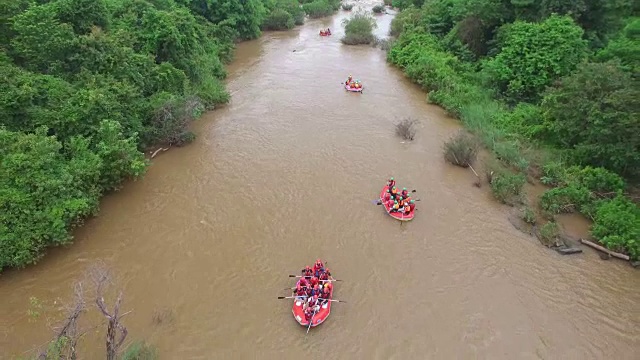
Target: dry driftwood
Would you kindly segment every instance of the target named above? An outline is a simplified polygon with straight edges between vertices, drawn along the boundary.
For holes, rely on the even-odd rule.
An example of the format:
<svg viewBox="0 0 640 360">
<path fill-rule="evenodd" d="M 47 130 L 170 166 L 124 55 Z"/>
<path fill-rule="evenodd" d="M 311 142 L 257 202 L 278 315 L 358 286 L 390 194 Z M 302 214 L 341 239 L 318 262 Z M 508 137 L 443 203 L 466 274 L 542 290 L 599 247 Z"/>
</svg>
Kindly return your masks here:
<svg viewBox="0 0 640 360">
<path fill-rule="evenodd" d="M 161 151 L 163 152 L 169 150 L 170 147 L 166 147 L 168 148 L 160 148 L 156 150 L 155 150 L 151 156 L 151 158 L 153 158 Z"/>
<path fill-rule="evenodd" d="M 120 290 L 112 312 L 110 314 L 104 300 L 104 288 L 110 281 L 110 277 L 108 271 L 103 268 L 97 267 L 91 270 L 92 278 L 96 286 L 96 305 L 108 321 L 106 341 L 106 356 L 107 360 L 115 360 L 119 349 L 124 342 L 128 333 L 127 329 L 120 323 L 120 319 L 128 313 L 120 315 L 119 313 L 123 295 Z"/>
<path fill-rule="evenodd" d="M 76 350 L 78 341 L 84 334 L 84 332 L 79 332 L 77 322 L 81 314 L 86 311 L 84 296 L 83 286 L 82 282 L 77 282 L 74 286 L 74 303 L 68 307 L 68 314 L 62 325 L 58 330 L 53 342 L 57 342 L 64 338 L 68 341 L 63 349 L 60 350 L 59 359 L 77 360 Z M 47 359 L 48 354 L 46 350 L 39 355 L 38 359 L 42 360 Z"/>
<path fill-rule="evenodd" d="M 630 260 L 629 256 L 615 252 L 609 250 L 601 246 L 590 241 L 584 239 L 580 239 L 581 243 L 582 243 L 596 249 L 606 253 L 614 257 L 625 260 L 629 261 Z"/>
</svg>

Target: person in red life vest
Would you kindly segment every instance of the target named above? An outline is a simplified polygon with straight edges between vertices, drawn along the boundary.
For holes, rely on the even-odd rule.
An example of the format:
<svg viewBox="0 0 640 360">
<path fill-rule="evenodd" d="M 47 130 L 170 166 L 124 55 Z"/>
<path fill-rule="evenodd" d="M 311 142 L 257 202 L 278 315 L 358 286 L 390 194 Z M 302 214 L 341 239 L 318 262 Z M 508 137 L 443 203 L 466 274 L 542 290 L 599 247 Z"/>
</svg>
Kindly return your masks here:
<svg viewBox="0 0 640 360">
<path fill-rule="evenodd" d="M 410 204 L 408 203 L 406 203 L 403 209 L 404 211 L 404 215 L 406 216 L 410 214 L 411 212 Z"/>
<path fill-rule="evenodd" d="M 325 303 L 329 302 L 330 296 L 331 298 L 330 289 L 328 287 L 324 287 L 323 290 L 322 299 L 324 299 L 323 303 Z"/>
<path fill-rule="evenodd" d="M 410 200 L 409 205 L 409 211 L 412 212 L 414 211 L 415 207 L 415 200 Z"/>
<path fill-rule="evenodd" d="M 393 207 L 395 200 L 391 198 L 386 202 L 385 206 L 389 208 Z"/>
<path fill-rule="evenodd" d="M 330 270 L 327 268 L 321 275 L 320 280 L 324 280 L 325 281 L 330 280 L 331 276 Z"/>
<path fill-rule="evenodd" d="M 320 282 L 321 281 L 325 281 L 329 279 L 328 276 L 328 269 L 327 269 L 321 273 L 319 277 Z"/>
<path fill-rule="evenodd" d="M 308 278 L 312 276 L 313 275 L 313 271 L 311 267 L 310 266 L 306 266 L 305 268 L 301 270 L 301 275 L 306 277 Z"/>
<path fill-rule="evenodd" d="M 315 313 L 315 307 L 313 306 L 307 306 L 304 310 L 304 314 L 306 321 L 310 322 Z"/>
<path fill-rule="evenodd" d="M 388 188 L 383 196 L 383 199 L 382 200 L 386 202 L 387 201 L 391 198 L 391 194 L 389 189 Z"/>
<path fill-rule="evenodd" d="M 307 287 L 309 286 L 309 283 L 307 279 L 303 277 L 299 279 L 296 285 L 296 288 Z"/>
<path fill-rule="evenodd" d="M 406 188 L 403 188 L 402 193 L 401 191 L 401 195 L 405 198 L 408 197 L 408 192 Z"/>
<path fill-rule="evenodd" d="M 332 290 L 332 286 L 333 286 L 331 282 L 327 282 L 324 284 L 324 288 L 323 292 L 328 290 L 329 292 L 330 294 Z"/>
<path fill-rule="evenodd" d="M 316 277 L 318 277 L 320 273 L 319 271 L 324 269 L 324 265 L 320 259 L 317 259 L 316 262 L 313 267 L 313 272 Z"/>
<path fill-rule="evenodd" d="M 389 189 L 393 188 L 395 186 L 396 182 L 395 183 L 394 177 L 392 177 L 387 181 L 387 185 Z"/>
<path fill-rule="evenodd" d="M 315 276 L 310 279 L 310 286 L 313 287 L 314 287 L 314 286 L 319 284 L 319 279 Z"/>
<path fill-rule="evenodd" d="M 305 304 L 307 308 L 313 308 L 317 306 L 318 304 L 318 300 L 319 296 L 315 295 L 316 296 L 312 296 L 308 297 L 306 304 Z M 317 308 L 316 311 L 318 310 Z"/>
<path fill-rule="evenodd" d="M 315 285 L 314 285 L 311 291 L 311 295 L 309 296 L 319 296 L 321 293 L 321 289 L 319 285 L 317 284 Z"/>
<path fill-rule="evenodd" d="M 295 296 L 304 297 L 308 296 L 308 287 L 298 287 L 294 292 L 294 294 Z"/>
</svg>

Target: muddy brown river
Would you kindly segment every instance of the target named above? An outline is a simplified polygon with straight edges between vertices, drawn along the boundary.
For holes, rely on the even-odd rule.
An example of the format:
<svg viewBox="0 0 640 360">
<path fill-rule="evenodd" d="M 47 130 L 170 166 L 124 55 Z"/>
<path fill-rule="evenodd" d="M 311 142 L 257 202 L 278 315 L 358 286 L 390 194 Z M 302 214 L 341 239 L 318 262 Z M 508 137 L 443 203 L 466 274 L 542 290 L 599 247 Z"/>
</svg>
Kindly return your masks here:
<svg viewBox="0 0 640 360">
<path fill-rule="evenodd" d="M 60 304 L 71 299 L 72 285 L 92 262 L 103 260 L 117 275 L 116 285 L 124 291 L 123 311 L 133 311 L 122 320 L 129 330 L 129 340 L 142 339 L 158 346 L 161 359 L 638 359 L 640 352 L 640 276 L 621 260 L 601 261 L 593 251 L 562 257 L 516 229 L 507 221 L 508 208 L 493 201 L 486 188 L 473 188 L 473 174 L 444 163 L 441 144 L 460 127 L 439 108 L 425 103 L 426 95 L 386 62 L 384 51 L 370 47 L 348 47 L 340 44 L 344 11 L 333 17 L 314 21 L 287 33 L 268 33 L 258 40 L 240 44 L 227 84 L 234 97 L 228 107 L 207 114 L 193 125 L 199 139 L 191 145 L 156 156 L 146 176 L 103 200 L 100 214 L 77 231 L 74 245 L 51 251 L 38 265 L 0 275 L 0 358 L 8 359 L 29 355 L 52 336 L 51 324 L 59 317 Z M 334 297 L 348 303 L 334 304 L 327 322 L 307 333 L 292 317 L 290 300 L 277 300 L 293 282 L 288 276 L 319 257 L 325 259 L 337 279 Z M 417 190 L 418 210 L 415 220 L 402 225 L 373 204 L 387 176 L 395 176 L 401 186 Z M 89 328 L 96 320 L 92 301 L 84 326 L 90 329 L 80 348 L 81 359 L 103 359 L 103 327 Z M 416 140 L 404 144 L 394 133 L 394 123 L 408 116 L 421 120 Z M 350 72 L 367 87 L 363 94 L 346 93 L 341 84 Z M 31 296 L 43 303 L 39 318 L 27 316 Z M 378 16 L 378 35 L 386 35 L 392 15 Z M 318 29 L 329 26 L 335 35 L 319 38 Z M 159 324 L 152 319 L 157 312 L 169 314 Z"/>
</svg>

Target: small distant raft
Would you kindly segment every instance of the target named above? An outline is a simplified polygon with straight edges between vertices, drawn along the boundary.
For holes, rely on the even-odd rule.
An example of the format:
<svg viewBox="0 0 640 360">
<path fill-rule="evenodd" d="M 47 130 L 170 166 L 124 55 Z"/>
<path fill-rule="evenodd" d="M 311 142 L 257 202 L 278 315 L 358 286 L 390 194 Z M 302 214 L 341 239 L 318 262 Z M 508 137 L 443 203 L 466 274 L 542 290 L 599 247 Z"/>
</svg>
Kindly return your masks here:
<svg viewBox="0 0 640 360">
<path fill-rule="evenodd" d="M 345 84 L 345 88 L 347 91 L 354 92 L 362 92 L 364 88 L 365 87 L 352 87 L 349 85 Z"/>
<path fill-rule="evenodd" d="M 320 30 L 319 35 L 322 36 L 330 36 L 332 35 L 330 30 L 328 29 L 326 30 Z"/>
<path fill-rule="evenodd" d="M 412 210 L 409 214 L 405 215 L 404 213 L 398 212 L 391 212 L 391 207 L 387 205 L 384 201 L 382 201 L 382 205 L 390 216 L 398 220 L 403 221 L 409 221 L 413 219 L 415 214 L 415 209 Z M 382 189 L 379 199 L 383 199 L 386 192 L 389 188 L 386 184 Z"/>
<path fill-rule="evenodd" d="M 349 75 L 344 84 L 346 90 L 352 92 L 362 92 L 364 88 L 364 87 L 360 81 L 361 80 L 354 79 L 352 75 Z"/>
</svg>

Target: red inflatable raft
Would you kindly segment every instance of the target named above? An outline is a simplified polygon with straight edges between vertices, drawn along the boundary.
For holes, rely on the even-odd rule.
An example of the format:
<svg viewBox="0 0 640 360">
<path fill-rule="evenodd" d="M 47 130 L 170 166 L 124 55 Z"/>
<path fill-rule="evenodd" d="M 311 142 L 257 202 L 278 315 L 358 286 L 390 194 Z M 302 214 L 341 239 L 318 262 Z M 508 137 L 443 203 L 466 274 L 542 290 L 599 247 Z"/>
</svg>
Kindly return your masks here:
<svg viewBox="0 0 640 360">
<path fill-rule="evenodd" d="M 363 86 L 359 88 L 353 88 L 348 85 L 345 84 L 345 88 L 347 91 L 354 92 L 362 92 L 364 88 Z"/>
<path fill-rule="evenodd" d="M 294 317 L 299 324 L 303 326 L 308 327 L 310 323 L 306 320 L 303 309 L 303 305 L 307 297 L 303 298 L 295 298 L 293 303 L 292 312 Z M 331 301 L 328 301 L 321 306 L 319 311 L 312 317 L 311 322 L 311 327 L 315 327 L 323 323 L 327 319 L 330 314 L 331 310 Z M 334 298 L 333 297 L 333 287 L 331 287 L 330 299 Z"/>
<path fill-rule="evenodd" d="M 415 214 L 415 209 L 405 216 L 404 213 L 394 212 L 390 212 L 391 208 L 383 201 L 382 200 L 382 205 L 390 216 L 398 220 L 403 221 L 408 221 L 412 220 Z M 389 187 L 385 185 L 382 190 L 380 194 L 380 199 L 383 199 L 384 196 L 388 188 Z"/>
</svg>

